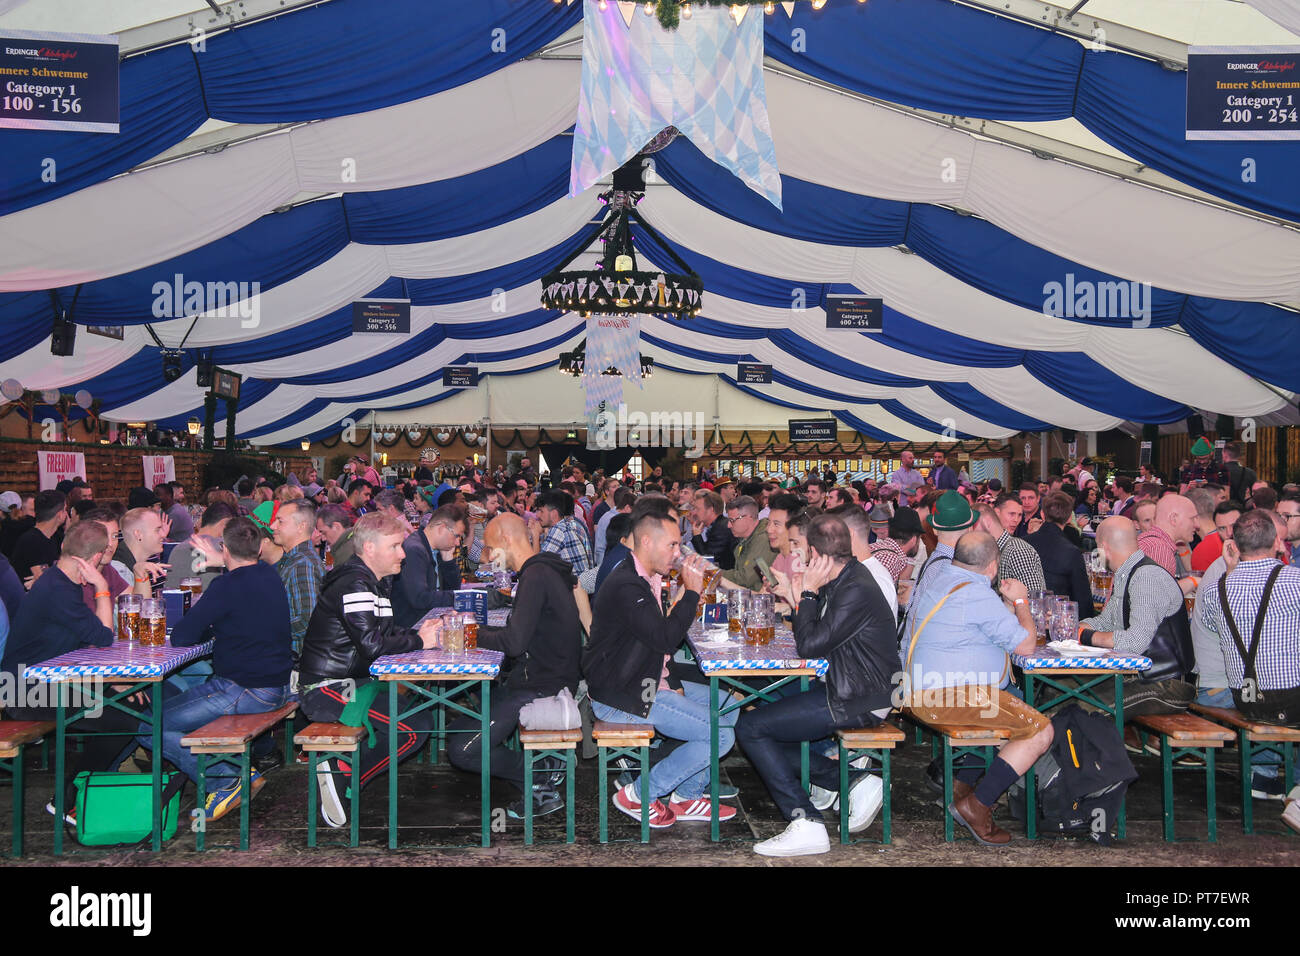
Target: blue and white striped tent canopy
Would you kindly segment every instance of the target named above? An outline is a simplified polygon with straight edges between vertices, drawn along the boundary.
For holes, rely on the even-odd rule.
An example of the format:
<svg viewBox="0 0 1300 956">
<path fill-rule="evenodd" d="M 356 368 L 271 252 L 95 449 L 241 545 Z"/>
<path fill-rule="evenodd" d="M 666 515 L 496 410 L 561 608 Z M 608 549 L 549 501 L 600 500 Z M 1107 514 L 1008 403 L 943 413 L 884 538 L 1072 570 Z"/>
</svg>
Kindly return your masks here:
<svg viewBox="0 0 1300 956">
<path fill-rule="evenodd" d="M 702 314 L 686 324 L 646 318 L 640 336 L 658 372 L 633 399 L 644 407 L 705 411 L 727 427 L 776 426 L 812 411 L 884 441 L 1006 435 L 1057 426 L 1089 432 L 1152 422 L 1176 429 L 1191 412 L 1253 418 L 1259 425 L 1295 422 L 1300 378 L 1300 142 L 1186 142 L 1183 129 L 1188 44 L 1300 44 L 1294 7 L 1276 0 L 1186 0 L 1097 0 L 1053 31 L 1016 15 L 1044 3 L 931 0 L 832 0 L 765 17 L 767 103 L 782 176 L 783 212 L 680 139 L 658 154 L 641 212 L 662 237 L 637 236 L 643 258 L 668 265 L 669 247 L 701 273 L 706 291 Z M 582 319 L 539 308 L 540 279 L 600 217 L 599 188 L 568 196 L 571 137 L 579 92 L 582 4 L 531 0 L 340 0 L 222 4 L 221 16 L 196 0 L 0 0 L 0 36 L 7 29 L 119 34 L 123 52 L 119 135 L 0 129 L 0 375 L 34 389 L 90 390 L 109 419 L 177 427 L 203 410 L 194 367 L 200 349 L 244 377 L 238 434 L 264 445 L 335 433 L 345 419 L 425 423 L 489 420 L 501 426 L 582 422 L 580 387 L 554 373 L 557 354 L 582 339 Z M 412 300 L 411 335 L 353 335 L 350 303 L 364 296 Z M 834 293 L 882 297 L 884 333 L 827 330 L 823 306 Z M 82 327 L 73 357 L 51 356 L 52 289 Z M 484 383 L 472 390 L 443 387 L 441 369 L 448 364 L 477 364 Z M 772 363 L 772 385 L 738 385 L 737 361 Z M 181 378 L 164 381 L 160 346 L 185 349 Z M 223 313 L 190 314 L 215 293 L 231 301 Z M 121 340 L 86 333 L 84 326 L 122 326 Z"/>
</svg>

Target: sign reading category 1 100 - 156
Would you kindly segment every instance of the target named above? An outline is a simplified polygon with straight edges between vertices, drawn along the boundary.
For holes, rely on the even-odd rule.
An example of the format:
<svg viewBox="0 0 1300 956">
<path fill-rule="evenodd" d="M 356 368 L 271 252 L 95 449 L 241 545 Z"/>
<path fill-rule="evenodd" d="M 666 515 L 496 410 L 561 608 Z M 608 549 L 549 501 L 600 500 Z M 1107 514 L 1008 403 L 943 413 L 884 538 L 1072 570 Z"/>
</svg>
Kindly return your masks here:
<svg viewBox="0 0 1300 956">
<path fill-rule="evenodd" d="M 0 128 L 119 133 L 119 45 L 117 36 L 6 30 L 0 33 Z"/>
<path fill-rule="evenodd" d="M 1186 140 L 1279 140 L 1300 139 L 1300 46 L 1218 46 L 1214 47 L 1189 47 L 1188 54 Z"/>
</svg>

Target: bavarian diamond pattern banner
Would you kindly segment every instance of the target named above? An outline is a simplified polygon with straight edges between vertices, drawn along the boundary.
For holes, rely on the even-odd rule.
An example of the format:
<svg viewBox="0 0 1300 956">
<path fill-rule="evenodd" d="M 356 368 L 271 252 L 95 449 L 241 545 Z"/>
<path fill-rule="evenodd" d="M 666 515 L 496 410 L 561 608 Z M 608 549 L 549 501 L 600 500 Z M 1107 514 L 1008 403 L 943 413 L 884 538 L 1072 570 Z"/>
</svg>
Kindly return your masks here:
<svg viewBox="0 0 1300 956">
<path fill-rule="evenodd" d="M 725 167 L 780 209 L 781 185 L 766 105 L 763 72 L 763 17 L 752 13 L 737 25 L 722 7 L 697 6 L 692 17 L 673 31 L 664 30 L 653 16 L 634 15 L 629 26 L 612 2 L 603 13 L 595 0 L 585 0 L 582 83 L 574 140 L 570 193 L 577 195 L 625 163 L 666 126 L 674 126 L 712 160 Z"/>
</svg>

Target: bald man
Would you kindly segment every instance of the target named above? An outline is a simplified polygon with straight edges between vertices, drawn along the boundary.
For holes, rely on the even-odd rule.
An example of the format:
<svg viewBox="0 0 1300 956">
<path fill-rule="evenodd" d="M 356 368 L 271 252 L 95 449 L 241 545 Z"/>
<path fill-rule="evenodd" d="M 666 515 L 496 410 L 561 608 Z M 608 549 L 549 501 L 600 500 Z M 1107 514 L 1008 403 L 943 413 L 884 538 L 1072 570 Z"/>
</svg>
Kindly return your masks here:
<svg viewBox="0 0 1300 956">
<path fill-rule="evenodd" d="M 1192 500 L 1182 495 L 1170 494 L 1162 497 L 1156 504 L 1154 522 L 1151 529 L 1139 535 L 1138 546 L 1152 560 L 1180 582 L 1180 587 L 1185 594 L 1193 591 L 1196 586 L 1195 579 L 1190 577 L 1190 543 L 1196 530 L 1197 510 Z"/>
<path fill-rule="evenodd" d="M 1108 648 L 1124 654 L 1148 656 L 1152 662 L 1151 668 L 1135 678 L 1124 679 L 1124 714 L 1126 718 L 1144 714 L 1177 713 L 1185 710 L 1195 695 L 1192 673 L 1195 665 L 1193 643 L 1182 591 L 1174 577 L 1140 549 L 1136 525 L 1129 519 L 1117 516 L 1103 520 L 1097 531 L 1097 548 L 1107 568 L 1114 572 L 1112 594 L 1100 614 L 1080 621 L 1079 641 L 1085 645 Z M 1109 701 L 1113 688 L 1110 684 L 1098 689 L 1098 697 Z"/>
<path fill-rule="evenodd" d="M 570 564 L 555 553 L 540 552 L 523 519 L 509 512 L 496 516 L 485 528 L 482 561 L 488 565 L 503 559 L 507 568 L 519 574 L 515 601 L 508 625 L 501 627 L 479 626 L 477 646 L 502 651 L 510 660 L 507 677 L 493 694 L 490 742 L 490 774 L 511 781 L 522 796 L 508 807 L 509 814 L 518 820 L 524 817 L 525 780 L 523 751 L 508 750 L 504 745 L 518 724 L 521 708 L 538 698 L 554 696 L 566 688 L 575 695 L 580 677 L 582 639 L 579 611 L 574 589 L 578 586 Z M 448 729 L 461 732 L 450 738 L 449 759 L 458 769 L 480 773 L 483 746 L 476 717 L 455 720 Z M 563 808 L 564 802 L 555 788 L 564 776 L 544 773 L 531 794 L 534 815 L 544 815 Z M 537 763 L 545 770 L 559 770 L 559 763 L 544 758 Z"/>
</svg>

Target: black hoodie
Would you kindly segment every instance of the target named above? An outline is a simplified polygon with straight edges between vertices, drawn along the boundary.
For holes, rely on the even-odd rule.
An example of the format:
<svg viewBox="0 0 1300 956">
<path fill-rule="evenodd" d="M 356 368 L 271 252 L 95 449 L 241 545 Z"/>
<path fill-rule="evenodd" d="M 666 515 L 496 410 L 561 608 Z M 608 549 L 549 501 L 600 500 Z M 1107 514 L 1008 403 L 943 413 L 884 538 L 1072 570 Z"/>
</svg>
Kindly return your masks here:
<svg viewBox="0 0 1300 956">
<path fill-rule="evenodd" d="M 573 589 L 577 583 L 570 564 L 554 553 L 541 552 L 528 559 L 520 569 L 514 607 L 506 627 L 479 627 L 478 646 L 501 651 L 516 661 L 504 683 L 507 688 L 532 690 L 548 697 L 566 687 L 575 694 L 580 677 L 581 627 Z"/>
</svg>

